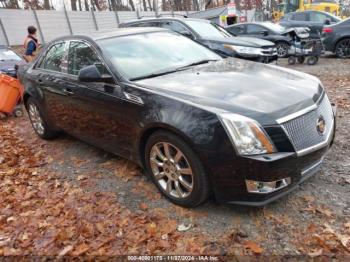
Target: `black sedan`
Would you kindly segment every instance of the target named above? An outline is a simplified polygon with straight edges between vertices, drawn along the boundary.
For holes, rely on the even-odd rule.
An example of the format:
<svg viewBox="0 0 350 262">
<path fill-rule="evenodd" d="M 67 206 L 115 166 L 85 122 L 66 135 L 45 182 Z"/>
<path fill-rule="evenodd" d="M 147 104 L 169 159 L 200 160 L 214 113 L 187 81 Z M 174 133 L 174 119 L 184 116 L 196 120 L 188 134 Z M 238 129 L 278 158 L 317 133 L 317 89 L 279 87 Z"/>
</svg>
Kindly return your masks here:
<svg viewBox="0 0 350 262">
<path fill-rule="evenodd" d="M 296 27 L 306 27 L 310 28 L 310 36 L 313 38 L 319 38 L 320 34 L 322 33 L 322 29 L 324 25 L 328 25 L 336 23 L 342 20 L 341 19 L 329 13 L 320 11 L 316 11 L 308 10 L 310 11 L 296 12 L 289 13 L 282 17 L 279 24 L 287 28 Z"/>
<path fill-rule="evenodd" d="M 16 67 L 25 64 L 26 62 L 23 58 L 8 47 L 6 46 L 0 46 L 0 73 L 3 73 L 13 77 L 16 77 L 17 73 Z"/>
<path fill-rule="evenodd" d="M 274 24 L 270 22 L 256 23 L 243 23 L 232 25 L 225 29 L 234 35 L 239 36 L 245 36 L 259 38 L 273 42 L 276 46 L 277 52 L 278 57 L 284 57 L 287 55 L 291 40 L 290 37 L 283 35 L 285 28 L 277 24 Z"/>
<path fill-rule="evenodd" d="M 334 114 L 326 93 L 319 80 L 312 76 L 283 68 L 231 58 L 223 59 L 212 51 L 176 33 L 157 28 L 131 28 L 100 36 L 72 36 L 60 38 L 47 45 L 36 61 L 19 75 L 26 88 L 24 99 L 33 128 L 39 136 L 45 139 L 54 138 L 61 130 L 89 143 L 136 162 L 146 170 L 162 193 L 175 204 L 192 207 L 201 204 L 213 193 L 218 201 L 252 205 L 263 205 L 287 193 L 318 170 L 333 139 L 335 122 Z"/>
<path fill-rule="evenodd" d="M 235 37 L 218 25 L 207 20 L 186 18 L 176 18 L 172 17 L 166 18 L 160 17 L 162 18 L 153 18 L 143 19 L 121 24 L 120 27 L 159 27 L 169 29 L 185 36 L 209 48 L 223 57 L 236 57 L 249 60 L 267 63 L 277 60 L 277 56 L 276 49 L 273 43 L 268 41 L 256 38 L 240 37 Z"/>
<path fill-rule="evenodd" d="M 326 50 L 334 53 L 340 58 L 350 58 L 350 18 L 348 18 L 348 19 L 332 25 L 326 26 L 323 29 L 322 39 Z"/>
</svg>

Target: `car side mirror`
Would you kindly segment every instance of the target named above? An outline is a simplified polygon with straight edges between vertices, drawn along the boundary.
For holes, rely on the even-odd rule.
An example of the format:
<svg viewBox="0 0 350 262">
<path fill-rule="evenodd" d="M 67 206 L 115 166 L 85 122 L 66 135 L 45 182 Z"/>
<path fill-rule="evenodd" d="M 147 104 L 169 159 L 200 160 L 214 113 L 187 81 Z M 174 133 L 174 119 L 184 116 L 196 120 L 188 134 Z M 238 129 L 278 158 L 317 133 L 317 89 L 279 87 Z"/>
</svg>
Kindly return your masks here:
<svg viewBox="0 0 350 262">
<path fill-rule="evenodd" d="M 84 82 L 102 82 L 109 83 L 113 82 L 113 79 L 111 75 L 107 74 L 101 74 L 96 65 L 91 65 L 83 68 L 79 71 L 78 76 L 79 81 Z"/>
<path fill-rule="evenodd" d="M 180 31 L 179 33 L 184 36 L 189 38 L 193 39 L 193 36 L 190 32 L 186 31 Z"/>
<path fill-rule="evenodd" d="M 324 22 L 325 25 L 331 25 L 331 20 L 328 18 L 326 18 Z"/>
<path fill-rule="evenodd" d="M 266 30 L 264 30 L 260 32 L 261 35 L 266 36 L 268 35 L 268 31 Z"/>
</svg>

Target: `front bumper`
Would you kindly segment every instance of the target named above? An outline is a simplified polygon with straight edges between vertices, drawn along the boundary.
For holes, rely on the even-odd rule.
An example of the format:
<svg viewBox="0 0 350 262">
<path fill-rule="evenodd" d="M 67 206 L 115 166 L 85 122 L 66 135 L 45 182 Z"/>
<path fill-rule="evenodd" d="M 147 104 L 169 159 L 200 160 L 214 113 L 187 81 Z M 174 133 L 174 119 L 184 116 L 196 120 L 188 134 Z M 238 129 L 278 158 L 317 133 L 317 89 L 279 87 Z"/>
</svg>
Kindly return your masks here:
<svg viewBox="0 0 350 262">
<path fill-rule="evenodd" d="M 321 168 L 323 160 L 328 150 L 332 145 L 335 134 L 336 123 L 335 118 L 337 108 L 333 107 L 334 123 L 332 132 L 327 141 L 322 147 L 318 147 L 306 154 L 298 154 L 295 152 L 283 152 L 271 154 L 242 157 L 238 157 L 234 159 L 233 163 L 228 164 L 221 167 L 220 173 L 216 172 L 216 177 L 214 187 L 215 195 L 218 201 L 226 203 L 253 206 L 262 206 L 274 201 L 279 198 L 287 194 L 298 187 L 304 181 L 317 172 Z M 291 183 L 287 186 L 270 193 L 252 193 L 247 191 L 246 181 L 249 180 L 265 182 L 278 181 L 286 178 L 290 178 Z"/>
</svg>

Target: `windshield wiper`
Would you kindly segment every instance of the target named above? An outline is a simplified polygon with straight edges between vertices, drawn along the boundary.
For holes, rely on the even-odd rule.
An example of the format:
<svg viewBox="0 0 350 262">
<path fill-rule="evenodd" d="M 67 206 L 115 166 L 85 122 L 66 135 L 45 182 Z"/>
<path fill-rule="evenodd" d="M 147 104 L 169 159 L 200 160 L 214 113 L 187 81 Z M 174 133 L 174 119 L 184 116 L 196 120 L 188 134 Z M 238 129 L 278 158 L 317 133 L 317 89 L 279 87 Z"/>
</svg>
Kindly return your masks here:
<svg viewBox="0 0 350 262">
<path fill-rule="evenodd" d="M 134 81 L 144 79 L 151 78 L 164 75 L 172 73 L 178 71 L 177 69 L 173 69 L 175 70 L 170 70 L 158 72 L 147 75 L 137 77 L 129 79 L 131 80 L 129 81 Z"/>
<path fill-rule="evenodd" d="M 219 60 L 212 59 L 208 59 L 206 60 L 202 60 L 186 65 L 175 69 L 163 71 L 153 73 L 148 75 L 131 78 L 130 81 L 134 81 L 151 78 L 160 76 L 176 72 L 184 70 L 188 68 L 189 67 L 198 65 L 207 63 L 213 61 L 217 61 Z"/>
<path fill-rule="evenodd" d="M 179 68 L 177 69 L 180 70 L 185 69 L 189 67 L 199 65 L 208 63 L 213 61 L 217 61 L 219 60 L 211 59 L 205 59 L 207 60 L 202 60 L 189 64 Z"/>
</svg>

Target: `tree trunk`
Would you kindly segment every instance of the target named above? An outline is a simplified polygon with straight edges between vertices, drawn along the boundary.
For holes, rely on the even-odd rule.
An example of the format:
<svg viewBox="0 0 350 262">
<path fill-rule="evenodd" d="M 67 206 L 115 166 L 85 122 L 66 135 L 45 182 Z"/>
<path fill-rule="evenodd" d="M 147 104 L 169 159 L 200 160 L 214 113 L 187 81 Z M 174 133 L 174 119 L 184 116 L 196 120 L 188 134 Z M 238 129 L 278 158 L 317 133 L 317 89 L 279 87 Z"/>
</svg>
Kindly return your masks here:
<svg viewBox="0 0 350 262">
<path fill-rule="evenodd" d="M 149 10 L 149 11 L 153 11 L 152 4 L 151 5 L 151 0 L 148 0 Z"/>
<path fill-rule="evenodd" d="M 129 0 L 129 3 L 131 7 L 132 11 L 135 11 L 135 8 L 133 0 Z"/>
<path fill-rule="evenodd" d="M 82 7 L 81 0 L 78 0 L 79 11 L 82 11 Z"/>
<path fill-rule="evenodd" d="M 89 11 L 89 7 L 88 0 L 84 0 L 85 6 L 85 11 Z"/>
<path fill-rule="evenodd" d="M 147 11 L 147 9 L 146 0 L 144 0 L 142 1 L 143 5 L 143 10 L 146 11 Z"/>
<path fill-rule="evenodd" d="M 71 7 L 72 11 L 77 11 L 77 0 L 71 0 Z"/>
</svg>

